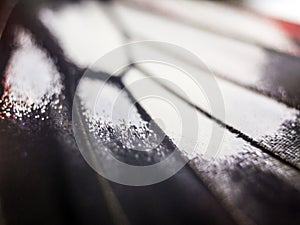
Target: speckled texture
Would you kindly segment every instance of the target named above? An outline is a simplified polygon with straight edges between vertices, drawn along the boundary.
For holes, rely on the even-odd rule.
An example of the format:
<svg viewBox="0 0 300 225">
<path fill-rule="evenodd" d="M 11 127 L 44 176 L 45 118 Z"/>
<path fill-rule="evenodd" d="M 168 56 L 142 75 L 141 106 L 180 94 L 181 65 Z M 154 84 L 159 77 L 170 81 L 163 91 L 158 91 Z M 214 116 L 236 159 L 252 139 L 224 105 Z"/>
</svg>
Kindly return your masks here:
<svg viewBox="0 0 300 225">
<path fill-rule="evenodd" d="M 25 12 L 18 23 L 27 27 L 33 38 L 38 39 L 31 52 L 41 64 L 43 79 L 46 79 L 43 88 L 36 87 L 39 94 L 35 96 L 34 105 L 38 105 L 30 111 L 21 110 L 31 116 L 20 117 L 19 111 L 13 110 L 21 101 L 22 95 L 14 95 L 17 101 L 11 101 L 10 94 L 22 91 L 22 85 L 8 73 L 10 85 L 5 91 L 4 102 L 1 103 L 1 114 L 4 118 L 0 122 L 0 201 L 2 214 L 8 224 L 75 224 L 106 224 L 119 223 L 115 219 L 118 213 L 110 204 L 112 198 L 107 196 L 115 195 L 118 203 L 131 224 L 248 224 L 269 225 L 280 224 L 300 224 L 300 175 L 298 170 L 288 165 L 285 161 L 289 162 L 299 168 L 299 115 L 295 118 L 282 118 L 283 124 L 274 130 L 267 136 L 262 135 L 258 140 L 265 144 L 273 152 L 280 155 L 284 160 L 280 161 L 261 149 L 255 148 L 251 139 L 242 138 L 236 131 L 243 128 L 243 124 L 235 130 L 221 124 L 226 131 L 221 151 L 216 159 L 208 159 L 200 154 L 172 178 L 155 185 L 144 187 L 129 187 L 110 182 L 105 188 L 99 182 L 100 177 L 89 167 L 80 154 L 72 134 L 70 119 L 70 100 L 76 84 L 77 75 L 82 73 L 81 68 L 66 59 L 58 44 L 35 18 L 27 17 Z M 147 128 L 147 122 L 143 121 L 140 108 L 135 113 L 137 120 L 143 122 L 140 128 L 137 124 L 130 126 L 112 125 L 103 118 L 93 118 L 88 114 L 84 115 L 90 131 L 104 146 L 103 151 L 112 151 L 120 159 L 134 164 L 149 163 L 148 154 L 136 156 L 132 148 L 146 147 L 151 143 L 150 132 L 155 139 L 155 131 Z M 279 79 L 279 84 L 274 77 L 274 82 L 261 79 L 260 90 L 276 89 L 272 96 L 276 98 L 281 95 L 282 102 L 290 102 L 292 106 L 297 106 L 297 76 L 293 75 L 293 85 L 287 85 Z M 151 155 L 150 163 L 162 159 L 165 155 L 158 151 Z M 27 70 L 21 70 L 18 64 L 15 76 L 25 72 L 24 77 L 33 78 Z M 18 58 L 26 61 L 18 48 L 12 52 L 19 54 Z M 117 91 L 121 83 L 115 83 L 110 91 Z M 161 146 L 164 154 L 171 150 L 170 146 Z M 255 134 L 256 123 L 250 123 L 254 131 L 250 135 Z M 13 68 L 15 59 L 6 65 Z M 144 140 L 142 146 L 137 146 L 140 139 Z M 286 68 L 281 70 L 289 73 L 290 69 Z M 89 107 L 82 105 L 83 112 Z M 293 59 L 292 65 L 297 64 L 297 60 Z M 206 119 L 214 123 L 213 117 Z M 10 55 L 16 59 L 15 53 Z M 128 97 L 128 102 L 133 101 Z M 282 84 L 283 88 L 277 88 Z"/>
<path fill-rule="evenodd" d="M 229 209 L 233 216 L 239 223 L 244 224 L 299 224 L 300 220 L 299 214 L 300 190 L 300 173 L 281 163 L 259 150 L 249 146 L 246 142 L 244 144 L 243 150 L 236 154 L 222 159 L 212 161 L 206 160 L 201 157 L 196 158 L 191 161 L 191 165 L 199 176 L 208 186 L 224 205 Z"/>
<path fill-rule="evenodd" d="M 285 121 L 280 128 L 274 135 L 264 136 L 266 137 L 261 138 L 262 142 L 266 144 L 272 151 L 279 155 L 284 159 L 290 162 L 300 169 L 300 113 L 296 118 L 289 120 Z"/>
</svg>

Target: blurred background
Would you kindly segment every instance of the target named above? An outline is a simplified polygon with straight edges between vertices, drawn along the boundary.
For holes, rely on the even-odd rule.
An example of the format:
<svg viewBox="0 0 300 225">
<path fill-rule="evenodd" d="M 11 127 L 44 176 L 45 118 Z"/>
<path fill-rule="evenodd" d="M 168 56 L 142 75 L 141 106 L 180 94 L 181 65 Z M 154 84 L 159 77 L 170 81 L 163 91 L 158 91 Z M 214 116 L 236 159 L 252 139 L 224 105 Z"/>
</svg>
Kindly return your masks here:
<svg viewBox="0 0 300 225">
<path fill-rule="evenodd" d="M 226 1 L 176 0 L 108 0 L 104 1 L 88 0 L 1 0 L 0 5 L 0 171 L 0 225 L 59 224 L 115 224 L 119 225 L 136 224 L 239 224 L 243 225 L 258 224 L 300 224 L 300 88 L 300 2 L 296 0 L 230 0 Z M 101 176 L 91 168 L 78 148 L 72 125 L 74 114 L 78 120 L 78 130 L 84 134 L 84 143 L 101 152 L 111 152 L 116 159 L 129 164 L 143 166 L 156 163 L 164 159 L 177 149 L 188 163 L 172 177 L 162 182 L 146 186 L 129 186 L 113 182 Z M 167 47 L 144 49 L 160 56 L 166 56 L 195 72 L 194 77 L 172 67 L 157 63 L 133 64 L 133 52 L 125 52 L 129 66 L 113 74 L 104 66 L 98 67 L 93 64 L 104 55 L 121 46 L 140 41 L 159 41 L 182 47 L 197 56 L 199 60 L 191 60 L 175 50 Z M 225 118 L 215 113 L 205 92 L 195 85 L 194 79 L 212 77 L 219 86 Z M 182 137 L 183 118 L 176 112 L 176 106 L 196 115 L 196 120 L 188 120 L 186 127 L 199 130 L 196 144 L 189 137 Z M 121 96 L 118 115 L 122 120 L 128 108 L 132 108 L 129 124 L 115 124 L 107 118 L 109 110 L 114 106 L 116 96 Z M 98 87 L 110 76 L 104 100 L 100 101 L 97 116 L 91 114 Z M 208 145 L 213 138 L 220 138 L 221 145 Z M 145 78 L 149 79 L 139 89 L 133 86 Z M 98 147 L 91 145 L 90 135 L 100 143 Z M 146 149 L 162 137 L 162 142 L 152 149 Z M 92 76 L 82 78 L 85 71 L 91 68 Z M 152 91 L 145 101 L 142 89 Z M 213 136 L 213 128 L 221 132 L 221 137 Z M 108 159 L 108 169 L 113 169 L 112 162 Z M 75 98 L 79 99 L 79 104 L 72 104 Z M 183 147 L 178 144 L 181 139 L 185 141 Z M 194 149 L 193 154 L 189 154 L 189 149 Z M 135 149 L 147 150 L 141 153 Z M 171 81 L 165 83 L 159 79 Z"/>
</svg>

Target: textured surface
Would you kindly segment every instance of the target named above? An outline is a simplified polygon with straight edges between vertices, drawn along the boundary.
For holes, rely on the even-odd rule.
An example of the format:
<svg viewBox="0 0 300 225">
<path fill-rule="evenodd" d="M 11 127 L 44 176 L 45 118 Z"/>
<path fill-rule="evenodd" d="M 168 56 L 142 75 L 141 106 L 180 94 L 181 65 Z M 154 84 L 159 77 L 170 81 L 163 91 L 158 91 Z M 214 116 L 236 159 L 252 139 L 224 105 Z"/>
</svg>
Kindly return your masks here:
<svg viewBox="0 0 300 225">
<path fill-rule="evenodd" d="M 139 12 L 135 9 L 124 9 L 124 6 L 82 1 L 72 3 L 66 1 L 32 6 L 28 3 L 19 3 L 11 15 L 0 41 L 1 89 L 0 140 L 0 224 L 196 224 L 300 224 L 300 184 L 299 161 L 300 157 L 299 104 L 299 85 L 300 58 L 240 41 L 199 29 L 195 30 L 186 24 L 180 24 L 150 13 Z M 134 66 L 121 77 L 113 78 L 106 94 L 106 100 L 99 109 L 99 118 L 92 118 L 88 113 L 91 99 L 87 98 L 101 80 L 93 78 L 85 82 L 81 92 L 82 104 L 77 110 L 87 112 L 81 119 L 82 128 L 96 136 L 103 145 L 103 151 L 111 150 L 119 160 L 142 166 L 160 160 L 176 147 L 176 139 L 180 134 L 177 129 L 179 121 L 161 113 L 160 102 L 144 102 L 137 106 L 131 117 L 135 127 L 110 126 L 110 121 L 106 121 L 105 111 L 122 88 L 126 88 L 127 95 L 122 96 L 122 102 L 128 105 L 141 94 L 129 85 L 140 77 L 151 77 L 147 87 L 171 97 L 173 102 L 197 114 L 200 123 L 189 124 L 203 130 L 200 137 L 201 143 L 194 155 L 188 155 L 186 147 L 178 146 L 184 157 L 190 157 L 190 163 L 171 178 L 158 184 L 142 187 L 130 187 L 110 182 L 95 173 L 84 160 L 77 147 L 71 129 L 71 103 L 77 83 L 85 67 L 114 47 L 126 42 L 130 35 L 133 40 L 153 38 L 182 44 L 205 56 L 218 74 L 217 80 L 223 93 L 227 117 L 222 122 L 212 114 L 203 99 L 193 99 L 193 88 L 179 78 L 180 74 L 168 69 L 153 65 L 146 65 L 142 69 Z M 171 126 L 161 127 L 168 137 L 154 152 L 138 154 L 131 149 L 148 147 L 154 139 L 162 135 L 158 131 L 138 126 L 146 124 L 158 114 Z M 210 158 L 203 156 L 212 125 L 224 131 L 223 141 L 216 157 Z M 153 78 L 170 76 L 184 90 L 190 90 L 189 102 L 174 89 L 162 86 Z M 199 76 L 211 76 L 208 72 L 191 64 L 195 69 L 199 69 Z M 144 137 L 143 146 L 136 146 L 138 137 Z M 155 26 L 151 26 L 151 17 L 158 21 Z M 162 54 L 170 54 L 162 49 L 154 49 Z M 147 134 L 153 133 L 152 140 Z M 188 36 L 191 31 L 195 37 Z M 124 117 L 121 111 L 119 117 Z"/>
</svg>

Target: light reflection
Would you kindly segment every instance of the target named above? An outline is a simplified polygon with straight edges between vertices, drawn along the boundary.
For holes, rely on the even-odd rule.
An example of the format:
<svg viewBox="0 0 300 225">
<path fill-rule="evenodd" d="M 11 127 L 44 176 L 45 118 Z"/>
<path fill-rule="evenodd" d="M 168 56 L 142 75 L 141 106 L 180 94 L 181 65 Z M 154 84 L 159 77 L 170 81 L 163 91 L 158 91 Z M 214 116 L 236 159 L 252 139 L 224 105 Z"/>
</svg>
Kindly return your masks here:
<svg viewBox="0 0 300 225">
<path fill-rule="evenodd" d="M 16 39 L 16 43 L 18 47 L 13 53 L 7 68 L 5 86 L 6 84 L 6 91 L 2 100 L 2 117 L 8 117 L 20 118 L 24 116 L 28 117 L 33 116 L 39 119 L 40 115 L 31 115 L 33 111 L 38 110 L 42 115 L 45 111 L 47 106 L 54 95 L 59 95 L 61 91 L 60 75 L 57 71 L 54 64 L 44 51 L 43 51 L 36 46 L 30 34 L 26 31 L 20 28 L 19 27 Z"/>
<path fill-rule="evenodd" d="M 122 44 L 122 38 L 118 30 L 113 25 L 107 15 L 109 14 L 104 10 L 108 10 L 102 2 L 102 4 L 94 1 L 84 1 L 78 4 L 64 5 L 58 9 L 43 8 L 39 13 L 39 15 L 41 20 L 52 33 L 54 33 L 64 51 L 65 51 L 66 56 L 78 65 L 86 67 L 93 63 L 106 53 Z"/>
</svg>

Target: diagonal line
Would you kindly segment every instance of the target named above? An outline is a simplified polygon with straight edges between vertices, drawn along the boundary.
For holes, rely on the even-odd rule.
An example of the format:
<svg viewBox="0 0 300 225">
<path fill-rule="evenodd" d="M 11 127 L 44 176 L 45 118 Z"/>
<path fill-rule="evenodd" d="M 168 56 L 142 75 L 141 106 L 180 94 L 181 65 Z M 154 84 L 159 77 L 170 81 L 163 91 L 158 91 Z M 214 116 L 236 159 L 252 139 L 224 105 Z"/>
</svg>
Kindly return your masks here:
<svg viewBox="0 0 300 225">
<path fill-rule="evenodd" d="M 177 54 L 175 54 L 165 49 L 157 47 L 156 49 L 173 56 L 177 59 L 181 60 L 186 63 L 205 72 L 209 72 L 213 71 L 214 75 L 222 79 L 230 82 L 237 85 L 249 90 L 253 91 L 258 94 L 261 95 L 266 96 L 272 99 L 274 99 L 278 102 L 282 103 L 291 108 L 300 109 L 300 105 L 295 106 L 293 103 L 287 101 L 282 97 L 276 95 L 264 90 L 260 89 L 257 87 L 253 85 L 248 85 L 238 81 L 238 80 L 230 78 L 222 73 L 211 69 L 209 70 L 205 67 L 203 66 L 190 61 L 190 60 Z M 115 12 L 112 8 L 113 7 L 107 7 L 108 11 L 112 13 L 107 13 L 107 15 L 111 20 L 115 27 L 119 30 L 125 41 L 130 41 L 134 40 L 134 39 L 122 21 L 122 19 Z M 270 49 L 266 49 L 265 47 L 265 50 L 278 55 L 283 55 L 281 54 L 283 53 Z M 286 57 L 292 58 L 296 58 L 299 60 L 300 58 L 287 54 L 283 54 Z M 144 35 L 133 35 L 144 39 L 148 39 L 142 36 Z M 130 54 L 131 53 L 127 52 L 128 57 L 130 60 Z"/>
<path fill-rule="evenodd" d="M 222 73 L 223 72 L 217 72 L 216 70 L 203 66 L 203 64 L 198 64 L 194 62 L 193 62 L 187 58 L 163 48 L 157 46 L 153 46 L 151 45 L 150 47 L 162 52 L 163 53 L 173 56 L 176 59 L 180 60 L 185 63 L 197 69 L 199 69 L 204 72 L 212 73 L 217 77 L 221 79 L 229 82 L 254 92 L 260 95 L 265 96 L 277 101 L 278 102 L 286 105 L 287 107 L 296 109 L 300 110 L 300 105 L 296 105 L 296 106 L 290 102 L 284 100 L 283 97 L 281 98 L 278 96 L 267 91 L 260 89 L 257 87 L 253 85 L 248 85 L 241 82 L 236 79 L 232 78 L 230 78 Z M 147 39 L 139 35 L 137 35 L 143 39 Z"/>
<path fill-rule="evenodd" d="M 116 13 L 112 4 L 114 3 L 112 2 L 110 2 L 106 4 L 108 5 L 104 5 L 105 9 L 103 11 L 110 20 L 112 23 L 117 29 L 121 34 L 123 37 L 125 41 L 127 41 L 131 39 L 131 37 L 129 33 L 123 23 L 122 20 L 118 14 Z"/>
<path fill-rule="evenodd" d="M 189 101 L 166 86 L 161 83 L 153 76 L 147 71 L 143 69 L 136 64 L 132 64 L 132 67 L 134 67 L 139 70 L 144 74 L 148 76 L 152 77 L 153 80 L 165 89 L 179 98 L 185 102 L 189 105 L 197 110 L 208 118 L 215 121 L 218 124 L 237 136 L 237 137 L 241 138 L 247 142 L 252 146 L 257 148 L 283 163 L 288 165 L 297 170 L 300 171 L 300 168 L 296 165 L 288 161 L 287 161 L 278 154 L 274 152 L 268 147 L 261 142 L 258 141 L 252 138 L 239 130 L 215 117 L 203 109 Z M 125 26 L 124 26 L 118 19 L 113 21 L 116 26 L 116 27 L 120 29 L 126 33 L 126 38 L 130 38 L 130 36 L 126 30 Z M 179 56 L 179 59 L 183 60 L 187 62 L 193 66 L 197 66 L 194 63 L 190 62 L 182 57 Z M 220 78 L 224 79 L 224 76 L 217 73 L 218 74 Z M 227 81 L 233 82 L 231 83 L 236 83 L 231 80 L 231 79 Z M 238 83 L 238 85 L 245 87 L 245 86 Z M 202 67 L 200 69 L 204 70 L 206 69 Z M 261 95 L 263 93 L 257 92 Z M 197 67 L 200 68 L 199 64 Z M 250 89 L 251 88 L 246 86 L 246 87 Z"/>
<path fill-rule="evenodd" d="M 256 46 L 265 50 L 275 52 L 279 54 L 285 55 L 290 57 L 299 58 L 299 52 L 293 53 L 294 52 L 288 53 L 283 50 L 270 47 L 266 46 L 260 42 L 256 41 L 237 35 L 225 33 L 216 29 L 214 29 L 204 24 L 199 23 L 193 21 L 189 19 L 186 19 L 176 13 L 174 13 L 165 8 L 160 7 L 159 5 L 154 3 L 151 4 L 134 0 L 114 0 L 120 3 L 135 9 L 137 8 L 152 14 L 161 16 L 171 20 L 176 20 L 176 21 L 188 26 L 194 27 L 194 28 L 218 35 L 232 39 L 241 42 Z"/>
<path fill-rule="evenodd" d="M 145 75 L 152 78 L 156 83 L 177 97 L 186 103 L 190 106 L 194 108 L 208 118 L 214 121 L 218 124 L 237 136 L 237 137 L 241 138 L 247 142 L 252 146 L 257 148 L 285 164 L 299 171 L 300 171 L 300 168 L 296 165 L 288 161 L 287 161 L 278 154 L 274 152 L 264 144 L 252 138 L 239 130 L 228 124 L 222 121 L 209 113 L 200 107 L 196 105 L 190 101 L 186 99 L 176 92 L 160 82 L 148 71 L 144 69 L 137 65 L 133 66 Z"/>
<path fill-rule="evenodd" d="M 268 97 L 272 99 L 274 99 L 278 102 L 286 105 L 287 107 L 292 108 L 299 109 L 300 111 L 300 105 L 296 105 L 296 106 L 291 102 L 287 101 L 281 96 L 279 96 L 265 90 L 259 89 L 259 87 L 252 85 L 248 85 L 241 82 L 236 79 L 230 78 L 222 73 L 212 69 L 211 68 L 209 69 L 203 66 L 190 61 L 190 60 L 177 54 L 175 54 L 165 49 L 157 47 L 156 49 L 173 56 L 177 59 L 182 61 L 188 64 L 205 72 L 210 72 L 212 71 L 214 75 L 226 81 L 228 81 L 234 84 L 256 93 L 260 95 Z M 122 19 L 116 14 L 112 8 L 113 7 L 108 7 L 108 11 L 112 13 L 107 13 L 108 16 L 111 20 L 114 25 L 120 32 L 123 36 L 126 41 L 134 40 L 134 39 L 122 21 Z M 300 59 L 300 58 L 288 54 L 284 54 L 281 52 L 276 51 L 272 49 L 268 49 L 263 47 L 260 47 L 272 53 L 280 55 L 284 55 L 285 57 L 294 58 Z M 143 39 L 148 39 L 140 35 L 133 35 L 136 36 L 140 37 Z M 130 53 L 126 52 L 130 61 Z M 153 46 L 150 47 L 154 48 Z"/>
<path fill-rule="evenodd" d="M 210 119 L 214 120 L 218 124 L 244 140 L 251 145 L 256 147 L 269 155 L 277 159 L 285 164 L 287 164 L 299 171 L 299 168 L 292 164 L 288 163 L 281 158 L 277 155 L 276 155 L 260 143 L 254 140 L 233 127 L 224 123 L 218 119 L 209 114 L 209 113 L 187 101 L 176 93 L 166 87 L 162 87 L 169 91 L 200 112 Z M 223 207 L 233 219 L 235 221 L 239 224 L 245 224 L 252 225 L 253 221 L 249 218 L 243 212 L 233 205 L 229 201 L 225 201 L 221 194 L 213 188 L 208 185 L 209 181 L 197 173 L 191 164 L 187 164 L 191 169 L 191 170 L 205 185 L 212 195 L 222 203 Z M 125 37 L 126 40 L 132 40 L 129 34 L 126 30 L 126 26 L 120 21 L 118 21 L 118 17 L 114 17 L 110 16 L 110 18 L 114 24 L 121 34 L 126 34 Z M 141 115 L 146 115 L 145 121 L 151 117 L 146 112 L 139 104 L 137 105 L 138 111 Z M 131 99 L 135 99 L 134 98 L 129 90 L 126 91 Z M 132 64 L 132 67 L 139 69 L 135 64 Z M 159 85 L 163 85 L 160 82 Z M 224 79 L 223 75 L 221 78 Z M 130 54 L 127 56 L 130 57 Z"/>
<path fill-rule="evenodd" d="M 295 104 L 287 99 L 285 99 L 283 95 L 279 95 L 275 94 L 270 91 L 261 89 L 257 86 L 253 85 L 249 85 L 239 81 L 236 79 L 227 77 L 223 72 L 217 72 L 216 70 L 212 70 L 210 69 L 216 76 L 222 79 L 230 82 L 244 88 L 254 92 L 260 95 L 265 96 L 277 101 L 278 102 L 286 105 L 287 107 L 296 109 L 300 110 L 300 105 Z M 159 48 L 162 52 L 165 52 L 169 54 L 173 54 L 176 58 L 185 62 L 192 66 L 202 70 L 203 71 L 208 72 L 207 68 L 204 67 L 200 65 L 196 64 L 185 58 L 170 52 L 165 49 Z M 261 46 L 257 46 L 273 54 L 281 55 L 286 58 L 299 60 L 300 58 L 296 56 L 265 47 Z M 125 32 L 127 39 L 132 40 L 134 40 L 133 39 L 130 34 L 126 31 L 126 27 L 120 18 L 116 15 L 114 18 L 115 25 L 121 29 L 123 34 L 125 30 Z M 139 35 L 141 37 L 144 39 L 147 39 L 145 38 Z M 152 10 L 152 8 L 151 8 L 147 10 Z M 125 0 L 126 3 L 127 0 Z M 116 0 L 119 1 L 121 0 Z M 136 6 L 131 6 L 134 7 Z M 139 6 L 142 7 L 144 6 Z"/>
<path fill-rule="evenodd" d="M 196 169 L 191 165 L 193 164 L 188 163 L 187 165 L 191 172 L 197 176 L 198 178 L 212 195 L 215 199 L 221 202 L 222 207 L 228 214 L 237 224 L 254 225 L 250 218 L 247 217 L 244 213 L 229 202 L 228 201 L 224 201 L 224 198 L 217 192 L 215 188 L 211 187 L 209 187 L 208 183 L 210 182 L 194 170 Z M 135 105 L 138 111 L 138 112 L 145 121 L 150 121 L 151 119 L 150 115 L 149 115 L 143 107 L 137 102 L 135 98 L 130 91 L 126 87 L 122 81 L 122 77 L 118 84 L 122 86 L 120 88 L 124 90 L 128 95 L 130 99 L 134 102 L 136 102 Z M 172 149 L 177 148 L 168 136 L 169 135 L 165 135 L 165 140 L 164 138 L 163 142 L 167 147 Z M 163 132 L 155 122 L 156 121 L 153 121 L 156 128 L 159 132 Z M 132 68 L 136 68 L 135 64 L 132 64 L 129 70 L 127 70 L 125 74 L 123 75 L 126 75 L 128 71 Z M 182 157 L 184 157 L 183 154 Z"/>
<path fill-rule="evenodd" d="M 210 114 L 206 111 L 186 99 L 169 88 L 161 83 L 153 76 L 147 71 L 141 68 L 137 65 L 132 63 L 132 67 L 134 67 L 139 70 L 144 74 L 148 76 L 152 77 L 152 79 L 165 89 L 179 98 L 185 102 L 189 105 L 197 110 L 208 118 L 215 121 L 218 124 L 237 136 L 237 137 L 241 138 L 247 142 L 252 146 L 257 148 L 283 163 L 288 165 L 297 170 L 300 171 L 300 168 L 296 165 L 288 161 L 287 161 L 278 154 L 274 152 L 268 147 L 261 142 L 258 141 L 254 139 L 242 132 L 230 125 L 224 122 Z M 115 21 L 114 19 L 113 21 L 116 27 L 122 30 L 127 34 L 126 38 L 130 38 L 123 23 Z M 219 74 L 220 78 L 224 79 L 224 76 L 220 75 Z M 232 82 L 231 80 L 228 81 Z M 187 61 L 186 58 L 185 61 Z M 182 58 L 181 56 L 180 59 Z M 195 66 L 197 65 L 192 65 Z M 202 70 L 204 69 L 203 67 Z"/>
<path fill-rule="evenodd" d="M 119 225 L 120 224 L 124 225 L 129 224 L 128 220 L 122 209 L 118 200 L 113 192 L 110 187 L 108 182 L 101 177 L 97 177 L 100 186 L 103 191 L 109 208 L 113 218 L 115 219 L 115 223 Z"/>
</svg>

